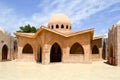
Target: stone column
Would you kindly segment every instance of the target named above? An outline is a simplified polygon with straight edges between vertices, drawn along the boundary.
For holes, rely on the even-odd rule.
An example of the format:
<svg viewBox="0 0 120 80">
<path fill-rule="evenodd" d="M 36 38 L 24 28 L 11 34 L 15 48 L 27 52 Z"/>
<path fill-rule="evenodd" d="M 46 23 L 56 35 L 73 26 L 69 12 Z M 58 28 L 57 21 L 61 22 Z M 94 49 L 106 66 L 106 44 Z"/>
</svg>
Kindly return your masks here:
<svg viewBox="0 0 120 80">
<path fill-rule="evenodd" d="M 89 44 L 83 46 L 84 50 L 84 62 L 87 63 L 91 63 L 91 48 Z"/>
<path fill-rule="evenodd" d="M 50 48 L 51 46 L 47 44 L 45 44 L 42 49 L 42 64 L 49 64 L 50 62 Z"/>
<path fill-rule="evenodd" d="M 99 56 L 100 59 L 98 60 L 102 60 L 102 48 L 99 48 L 99 54 L 100 58 Z"/>
<path fill-rule="evenodd" d="M 35 46 L 33 50 L 33 56 L 35 57 L 33 57 L 36 62 L 37 60 L 37 49 L 39 49 Z"/>
<path fill-rule="evenodd" d="M 67 62 L 68 60 L 70 48 L 68 47 L 64 48 L 63 47 L 62 58 L 62 62 Z"/>
<path fill-rule="evenodd" d="M 7 60 L 10 60 L 11 58 L 11 48 L 9 44 L 7 45 L 8 47 L 8 51 L 7 56 Z"/>
<path fill-rule="evenodd" d="M 18 46 L 18 51 L 17 55 L 18 59 L 21 59 L 22 57 L 22 51 L 23 47 Z"/>
</svg>

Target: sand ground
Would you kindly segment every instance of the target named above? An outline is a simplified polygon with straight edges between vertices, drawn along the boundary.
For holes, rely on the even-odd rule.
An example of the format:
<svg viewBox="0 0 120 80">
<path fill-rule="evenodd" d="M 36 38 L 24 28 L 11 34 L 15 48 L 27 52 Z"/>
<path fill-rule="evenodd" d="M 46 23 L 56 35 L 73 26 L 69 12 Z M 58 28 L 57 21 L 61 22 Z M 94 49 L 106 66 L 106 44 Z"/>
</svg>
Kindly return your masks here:
<svg viewBox="0 0 120 80">
<path fill-rule="evenodd" d="M 39 64 L 41 63 L 29 62 L 21 62 L 11 61 L 7 61 L 5 62 L 0 62 L 0 80 L 120 80 L 120 67 L 112 66 L 105 63 L 103 62 L 105 61 L 97 61 L 91 64 L 72 63 L 54 63 L 56 64 L 52 63 L 47 65 Z"/>
</svg>

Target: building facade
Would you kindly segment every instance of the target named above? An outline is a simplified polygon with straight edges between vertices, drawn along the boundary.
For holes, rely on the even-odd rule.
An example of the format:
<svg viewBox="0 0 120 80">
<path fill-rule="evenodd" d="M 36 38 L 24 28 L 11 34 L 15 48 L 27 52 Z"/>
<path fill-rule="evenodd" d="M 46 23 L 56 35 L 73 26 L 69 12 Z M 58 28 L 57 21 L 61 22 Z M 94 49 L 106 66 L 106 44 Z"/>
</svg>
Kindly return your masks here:
<svg viewBox="0 0 120 80">
<path fill-rule="evenodd" d="M 108 59 L 110 64 L 114 65 L 118 65 L 119 67 L 120 63 L 120 20 L 119 22 L 113 25 L 112 28 L 109 29 L 108 38 Z"/>
<path fill-rule="evenodd" d="M 14 54 L 14 39 L 11 35 L 10 37 L 10 34 L 6 33 L 1 27 L 0 29 L 0 61 L 13 60 Z"/>
<path fill-rule="evenodd" d="M 17 41 L 18 47 L 17 60 L 30 61 L 35 61 L 40 62 L 44 64 L 47 64 L 53 62 L 66 62 L 77 63 L 75 62 L 84 63 L 90 63 L 95 60 L 102 60 L 103 41 L 103 38 L 100 37 L 95 39 L 93 36 L 94 36 L 94 30 L 93 28 L 85 30 L 74 32 L 72 32 L 72 25 L 70 21 L 69 17 L 66 16 L 62 14 L 56 14 L 51 17 L 48 23 L 48 27 L 42 26 L 40 28 L 36 33 L 15 33 L 15 34 L 18 38 L 18 43 Z"/>
</svg>

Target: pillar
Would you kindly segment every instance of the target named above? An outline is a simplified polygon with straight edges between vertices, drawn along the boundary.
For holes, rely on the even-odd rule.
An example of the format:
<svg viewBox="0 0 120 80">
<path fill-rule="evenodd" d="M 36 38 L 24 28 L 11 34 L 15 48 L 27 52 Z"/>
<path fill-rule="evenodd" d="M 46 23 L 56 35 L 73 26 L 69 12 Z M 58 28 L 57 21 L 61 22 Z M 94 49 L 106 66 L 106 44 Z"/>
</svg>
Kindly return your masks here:
<svg viewBox="0 0 120 80">
<path fill-rule="evenodd" d="M 70 48 L 68 47 L 64 48 L 63 47 L 62 58 L 62 62 L 67 62 L 68 61 Z"/>
<path fill-rule="evenodd" d="M 89 44 L 87 45 L 85 45 L 83 46 L 84 50 L 84 62 L 87 63 L 91 63 L 91 48 Z"/>
<path fill-rule="evenodd" d="M 17 55 L 18 59 L 21 59 L 22 57 L 22 51 L 23 47 L 18 46 L 18 51 Z"/>
<path fill-rule="evenodd" d="M 99 48 L 99 54 L 100 58 L 99 56 L 100 59 L 98 60 L 102 60 L 102 48 Z"/>
<path fill-rule="evenodd" d="M 51 46 L 47 44 L 45 44 L 42 49 L 42 64 L 49 64 L 50 62 L 50 48 Z"/>
</svg>

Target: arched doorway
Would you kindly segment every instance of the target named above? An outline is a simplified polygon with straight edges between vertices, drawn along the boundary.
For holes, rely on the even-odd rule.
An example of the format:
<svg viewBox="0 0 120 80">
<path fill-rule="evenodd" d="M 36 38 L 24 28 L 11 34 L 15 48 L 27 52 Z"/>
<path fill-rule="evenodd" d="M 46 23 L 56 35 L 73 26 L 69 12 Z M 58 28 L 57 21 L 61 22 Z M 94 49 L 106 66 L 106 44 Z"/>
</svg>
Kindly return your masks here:
<svg viewBox="0 0 120 80">
<path fill-rule="evenodd" d="M 2 60 L 7 60 L 8 50 L 8 49 L 7 45 L 4 45 L 2 49 Z"/>
<path fill-rule="evenodd" d="M 60 46 L 56 43 L 54 43 L 51 48 L 50 55 L 50 62 L 61 62 L 62 58 L 62 52 Z"/>
<path fill-rule="evenodd" d="M 95 44 L 92 49 L 92 54 L 99 54 L 99 50 L 97 46 Z"/>
<path fill-rule="evenodd" d="M 78 43 L 74 43 L 76 44 L 73 44 L 70 50 L 70 54 L 84 54 L 84 52 L 83 47 Z"/>
</svg>

